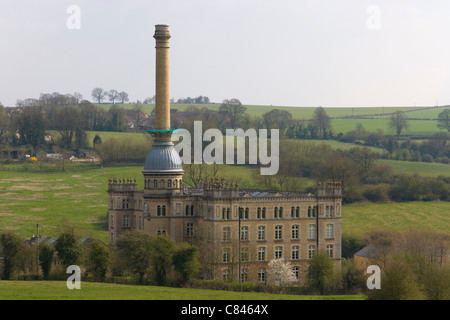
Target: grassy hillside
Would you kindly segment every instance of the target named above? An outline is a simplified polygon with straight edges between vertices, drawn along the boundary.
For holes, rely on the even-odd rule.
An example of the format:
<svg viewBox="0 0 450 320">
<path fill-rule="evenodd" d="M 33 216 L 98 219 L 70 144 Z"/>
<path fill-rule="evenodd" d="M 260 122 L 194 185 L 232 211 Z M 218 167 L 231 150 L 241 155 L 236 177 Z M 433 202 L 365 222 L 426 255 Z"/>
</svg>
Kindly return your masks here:
<svg viewBox="0 0 450 320">
<path fill-rule="evenodd" d="M 450 227 L 450 219 L 449 215 L 450 209 L 450 202 L 406 202 L 402 203 L 388 203 L 384 204 L 366 203 L 356 203 L 343 206 L 342 223 L 342 231 L 344 235 L 350 235 L 356 237 L 361 237 L 367 232 L 374 230 L 405 231 L 409 229 L 419 229 L 437 232 L 449 233 Z"/>
</svg>

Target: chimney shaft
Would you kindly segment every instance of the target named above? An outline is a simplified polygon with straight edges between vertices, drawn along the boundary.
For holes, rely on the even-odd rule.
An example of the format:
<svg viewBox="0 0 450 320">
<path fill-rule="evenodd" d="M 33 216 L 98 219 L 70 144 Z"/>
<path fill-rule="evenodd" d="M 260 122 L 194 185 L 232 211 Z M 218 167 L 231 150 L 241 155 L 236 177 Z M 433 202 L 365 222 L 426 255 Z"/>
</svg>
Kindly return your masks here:
<svg viewBox="0 0 450 320">
<path fill-rule="evenodd" d="M 155 25 L 155 33 L 153 37 L 156 39 L 156 79 L 155 102 L 155 129 L 160 130 L 170 130 L 170 99 L 169 76 L 169 44 L 170 34 L 167 25 Z"/>
</svg>

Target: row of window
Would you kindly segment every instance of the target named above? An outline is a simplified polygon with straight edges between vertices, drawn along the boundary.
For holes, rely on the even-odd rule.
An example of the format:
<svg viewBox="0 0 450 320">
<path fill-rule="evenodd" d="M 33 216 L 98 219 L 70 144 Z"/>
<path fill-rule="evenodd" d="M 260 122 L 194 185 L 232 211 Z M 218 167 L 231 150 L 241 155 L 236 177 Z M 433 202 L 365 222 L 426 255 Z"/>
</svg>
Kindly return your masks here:
<svg viewBox="0 0 450 320">
<path fill-rule="evenodd" d="M 257 271 L 258 282 L 265 284 L 266 282 L 266 274 L 267 272 L 265 268 L 259 268 Z M 239 276 L 241 281 L 239 282 L 244 283 L 249 281 L 249 273 L 248 268 L 242 268 Z M 225 281 L 230 281 L 231 279 L 231 270 L 229 269 L 223 269 L 222 272 L 222 280 Z M 294 276 L 297 281 L 299 280 L 299 267 L 297 266 L 293 266 L 292 268 L 292 272 Z"/>
<path fill-rule="evenodd" d="M 300 240 L 300 225 L 292 225 L 290 229 L 290 240 Z M 266 226 L 257 226 L 257 241 L 266 241 Z M 283 225 L 275 225 L 274 230 L 274 240 L 283 240 Z M 249 226 L 241 226 L 240 231 L 240 241 L 249 241 Z M 222 241 L 231 241 L 231 227 L 226 226 L 222 228 Z M 334 224 L 327 224 L 325 227 L 325 235 L 326 239 L 330 239 L 334 238 Z M 308 227 L 308 239 L 316 239 L 316 225 L 311 223 Z"/>
<path fill-rule="evenodd" d="M 257 251 L 256 260 L 261 262 L 268 261 L 267 246 L 258 246 Z M 290 253 L 286 258 L 292 260 L 300 260 L 300 245 L 292 245 Z M 225 247 L 222 251 L 222 263 L 228 263 L 232 262 L 232 248 Z M 242 247 L 240 250 L 240 262 L 250 262 L 250 252 L 248 247 Z M 274 251 L 273 259 L 280 259 L 284 258 L 283 246 L 274 246 Z M 312 259 L 316 252 L 316 245 L 311 245 L 308 245 L 307 259 Z M 334 257 L 334 244 L 326 244 L 326 250 L 327 254 L 330 258 Z"/>
<path fill-rule="evenodd" d="M 284 215 L 284 208 L 280 206 L 281 207 L 274 207 L 272 213 L 272 217 L 275 219 L 283 219 Z M 267 211 L 267 207 L 258 207 L 256 211 L 256 219 L 268 219 Z M 239 207 L 239 217 L 241 220 L 245 220 L 249 219 L 249 207 L 245 208 Z M 300 218 L 300 206 L 295 206 L 297 207 L 292 206 L 290 212 L 290 218 Z M 317 206 L 308 206 L 307 213 L 307 218 L 315 218 L 317 213 Z M 334 207 L 326 205 L 325 216 L 328 217 L 333 217 L 335 213 L 334 211 Z M 226 220 L 230 219 L 230 210 L 228 207 L 227 209 L 223 208 L 222 211 L 222 219 Z"/>
<path fill-rule="evenodd" d="M 167 180 L 162 179 L 158 181 L 157 179 L 153 180 L 145 179 L 144 183 L 145 185 L 145 189 L 163 189 L 167 187 L 169 189 L 173 189 L 171 188 L 177 189 L 182 187 L 182 180 L 180 179 L 170 179 L 166 181 Z"/>
</svg>

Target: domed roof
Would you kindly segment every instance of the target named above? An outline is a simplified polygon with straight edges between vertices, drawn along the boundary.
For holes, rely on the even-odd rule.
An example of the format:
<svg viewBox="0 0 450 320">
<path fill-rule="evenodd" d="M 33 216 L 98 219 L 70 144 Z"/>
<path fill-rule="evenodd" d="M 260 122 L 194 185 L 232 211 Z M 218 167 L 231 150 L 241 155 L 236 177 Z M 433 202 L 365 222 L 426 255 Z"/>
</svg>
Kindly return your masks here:
<svg viewBox="0 0 450 320">
<path fill-rule="evenodd" d="M 143 173 L 183 173 L 182 167 L 182 163 L 181 159 L 172 142 L 158 141 L 154 141 L 151 149 L 147 155 L 145 160 Z"/>
</svg>

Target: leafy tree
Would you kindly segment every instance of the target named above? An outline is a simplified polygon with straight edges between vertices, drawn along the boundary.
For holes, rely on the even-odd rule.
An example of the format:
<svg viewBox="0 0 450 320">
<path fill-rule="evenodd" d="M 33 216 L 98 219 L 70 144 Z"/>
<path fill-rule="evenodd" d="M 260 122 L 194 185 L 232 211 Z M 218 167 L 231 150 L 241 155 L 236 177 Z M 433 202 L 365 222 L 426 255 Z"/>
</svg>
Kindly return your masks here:
<svg viewBox="0 0 450 320">
<path fill-rule="evenodd" d="M 405 113 L 400 111 L 393 114 L 390 118 L 390 120 L 388 124 L 390 128 L 394 129 L 397 135 L 397 139 L 399 139 L 402 131 L 408 129 L 409 127 L 409 123 L 408 118 Z"/>
<path fill-rule="evenodd" d="M 68 267 L 70 265 L 75 265 L 79 264 L 81 260 L 82 250 L 79 236 L 75 232 L 74 227 L 68 224 L 63 226 L 63 230 L 57 239 L 55 246 L 56 251 L 57 255 L 61 262 L 64 267 Z"/>
<path fill-rule="evenodd" d="M 308 268 L 308 278 L 310 282 L 310 286 L 315 289 L 319 290 L 320 294 L 323 294 L 330 288 L 335 276 L 334 266 L 332 259 L 328 255 L 326 251 L 319 251 L 310 261 Z"/>
<path fill-rule="evenodd" d="M 317 128 L 318 132 L 320 138 L 325 139 L 327 138 L 327 131 L 332 129 L 331 123 L 331 119 L 327 114 L 324 108 L 322 107 L 317 107 L 314 112 L 314 115 L 312 121 L 313 125 Z"/>
<path fill-rule="evenodd" d="M 144 276 L 151 266 L 152 256 L 152 236 L 140 231 L 134 231 L 132 232 L 127 232 L 121 235 L 118 239 L 116 245 L 118 249 L 119 258 L 126 266 L 130 271 L 139 275 L 139 283 L 143 284 Z"/>
<path fill-rule="evenodd" d="M 222 104 L 219 108 L 219 111 L 224 112 L 228 118 L 230 123 L 231 128 L 235 128 L 237 127 L 239 123 L 239 119 L 244 116 L 246 109 L 241 103 L 238 99 L 234 98 L 230 99 L 225 99 Z"/>
<path fill-rule="evenodd" d="M 13 274 L 16 267 L 18 266 L 21 252 L 25 249 L 25 244 L 20 237 L 21 236 L 9 231 L 4 233 L 0 234 L 0 246 L 2 250 L 3 262 L 3 266 L 2 279 L 6 280 L 10 279 Z"/>
<path fill-rule="evenodd" d="M 43 274 L 45 280 L 48 280 L 49 278 L 54 259 L 55 254 L 55 250 L 52 246 L 44 244 L 39 246 L 39 261 Z"/>
<path fill-rule="evenodd" d="M 90 244 L 88 251 L 88 270 L 93 273 L 93 274 L 97 279 L 104 280 L 106 276 L 107 271 L 111 261 L 111 255 L 108 249 L 96 242 Z"/>
<path fill-rule="evenodd" d="M 182 277 L 183 282 L 187 282 L 193 275 L 199 271 L 200 265 L 198 260 L 198 256 L 199 252 L 198 248 L 186 243 L 184 243 L 177 246 L 173 255 L 173 263 L 175 271 L 179 273 Z"/>
<path fill-rule="evenodd" d="M 265 123 L 265 127 L 270 130 L 274 128 L 279 129 L 280 129 L 282 133 L 288 126 L 291 119 L 292 121 L 292 115 L 290 112 L 282 110 L 274 109 L 263 115 L 263 119 Z"/>
<path fill-rule="evenodd" d="M 450 134 L 450 109 L 447 109 L 438 114 L 438 122 L 437 127 L 440 129 L 447 130 Z"/>
<path fill-rule="evenodd" d="M 414 300 L 423 298 L 422 292 L 420 292 L 416 274 L 412 270 L 410 265 L 404 257 L 396 256 L 390 257 L 385 268 L 382 268 L 380 277 L 381 281 L 381 288 L 373 290 L 368 294 L 369 299 L 374 300 Z"/>
<path fill-rule="evenodd" d="M 152 255 L 151 261 L 151 265 L 154 277 L 155 282 L 159 285 L 164 285 L 166 280 L 167 269 L 173 264 L 172 256 L 174 248 L 174 243 L 169 237 L 163 236 L 157 236 L 152 238 L 151 249 Z"/>
<path fill-rule="evenodd" d="M 15 118 L 14 122 L 17 128 L 20 137 L 18 143 L 22 145 L 29 144 L 34 147 L 44 144 L 44 139 L 46 127 L 46 120 L 43 112 L 41 107 L 28 107 L 23 110 L 23 112 Z"/>
</svg>

